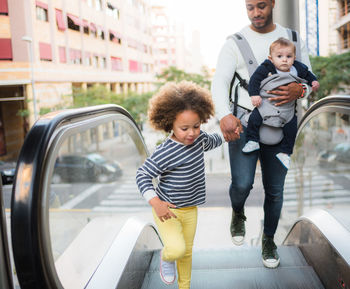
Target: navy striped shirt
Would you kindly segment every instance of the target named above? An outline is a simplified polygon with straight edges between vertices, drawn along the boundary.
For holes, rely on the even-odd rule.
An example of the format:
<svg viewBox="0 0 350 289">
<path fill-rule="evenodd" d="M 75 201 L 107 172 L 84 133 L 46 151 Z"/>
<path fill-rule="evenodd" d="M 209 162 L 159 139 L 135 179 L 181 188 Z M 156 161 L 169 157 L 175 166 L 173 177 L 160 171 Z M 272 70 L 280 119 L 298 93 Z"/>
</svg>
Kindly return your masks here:
<svg viewBox="0 0 350 289">
<path fill-rule="evenodd" d="M 175 205 L 179 208 L 184 207 L 196 206 L 205 203 L 205 177 L 204 152 L 215 148 L 219 146 L 223 143 L 223 138 L 215 133 L 211 135 L 201 130 L 200 134 L 193 144 L 187 145 L 177 142 L 169 137 L 161 144 L 159 145 L 151 156 L 147 158 L 144 164 L 137 170 L 136 179 L 137 184 L 140 191 L 143 196 L 148 199 L 145 194 L 153 197 L 157 195 L 161 200 L 166 201 Z M 155 190 L 151 179 L 159 177 L 159 182 Z"/>
</svg>

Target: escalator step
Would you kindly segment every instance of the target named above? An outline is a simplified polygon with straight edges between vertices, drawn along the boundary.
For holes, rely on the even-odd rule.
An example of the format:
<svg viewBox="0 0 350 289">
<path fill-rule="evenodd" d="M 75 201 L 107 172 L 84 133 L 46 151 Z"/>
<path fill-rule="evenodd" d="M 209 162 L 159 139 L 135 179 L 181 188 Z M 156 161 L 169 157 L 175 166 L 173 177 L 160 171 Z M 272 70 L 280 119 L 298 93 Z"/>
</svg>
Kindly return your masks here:
<svg viewBox="0 0 350 289">
<path fill-rule="evenodd" d="M 279 246 L 278 249 L 281 260 L 279 267 L 275 269 L 268 269 L 263 266 L 261 259 L 261 247 L 236 247 L 225 249 L 211 250 L 194 250 L 193 255 L 193 259 L 191 289 L 204 289 L 208 288 L 225 289 L 245 289 L 263 289 L 267 288 L 282 289 L 320 289 L 324 288 L 314 271 L 313 268 L 308 265 L 299 249 L 292 246 Z M 149 269 L 145 277 L 142 289 L 148 289 L 177 288 L 177 283 L 171 286 L 163 284 L 159 276 L 159 251 L 155 251 Z"/>
<path fill-rule="evenodd" d="M 320 289 L 324 288 L 311 266 L 306 266 L 304 267 L 283 267 L 275 269 L 259 268 L 220 269 L 214 270 L 193 270 L 192 273 L 191 289 L 213 289 L 272 289 Z M 148 272 L 145 277 L 142 289 L 160 289 L 165 288 L 169 289 L 178 288 L 176 282 L 172 285 L 165 285 L 161 280 L 159 276 L 159 272 Z"/>
</svg>

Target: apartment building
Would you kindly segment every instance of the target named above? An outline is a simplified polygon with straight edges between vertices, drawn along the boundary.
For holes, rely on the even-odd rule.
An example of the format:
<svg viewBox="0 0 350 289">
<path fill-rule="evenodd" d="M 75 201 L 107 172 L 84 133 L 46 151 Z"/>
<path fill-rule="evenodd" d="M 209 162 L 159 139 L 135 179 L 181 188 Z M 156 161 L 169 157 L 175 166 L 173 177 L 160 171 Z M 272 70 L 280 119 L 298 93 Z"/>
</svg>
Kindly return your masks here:
<svg viewBox="0 0 350 289">
<path fill-rule="evenodd" d="M 324 1 L 312 0 L 299 0 L 300 14 L 300 21 L 301 33 L 308 46 L 310 53 L 314 55 L 327 56 L 331 54 L 340 54 L 349 51 L 350 47 L 350 0 L 328 0 Z"/>
<path fill-rule="evenodd" d="M 72 102 L 72 91 L 74 87 L 86 88 L 97 84 L 103 85 L 117 93 L 125 93 L 129 91 L 146 92 L 153 89 L 155 71 L 151 31 L 151 8 L 147 0 L 0 0 L 0 160 L 15 159 L 20 149 L 27 131 L 40 114 L 40 110 L 56 106 L 63 101 Z"/>
<path fill-rule="evenodd" d="M 337 19 L 334 24 L 334 29 L 336 29 L 338 33 L 339 37 L 338 38 L 338 53 L 342 53 L 346 52 L 350 50 L 350 0 L 339 0 L 337 1 L 338 7 L 337 11 L 338 11 Z"/>
<path fill-rule="evenodd" d="M 174 66 L 182 70 L 186 70 L 186 54 L 187 54 L 184 36 L 184 27 L 175 23 L 173 19 L 168 15 L 166 6 L 160 1 L 154 1 L 152 7 L 152 33 L 154 42 L 153 42 L 155 61 L 155 65 L 156 73 L 161 73 L 166 68 L 170 66 Z"/>
</svg>

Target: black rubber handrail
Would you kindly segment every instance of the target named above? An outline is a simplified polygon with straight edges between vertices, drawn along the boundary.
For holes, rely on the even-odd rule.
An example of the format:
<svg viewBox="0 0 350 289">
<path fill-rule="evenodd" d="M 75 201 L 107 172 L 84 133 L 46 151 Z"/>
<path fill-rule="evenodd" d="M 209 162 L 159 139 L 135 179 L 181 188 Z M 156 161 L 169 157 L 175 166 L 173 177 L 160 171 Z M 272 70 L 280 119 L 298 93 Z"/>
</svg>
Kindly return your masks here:
<svg viewBox="0 0 350 289">
<path fill-rule="evenodd" d="M 52 138 L 59 128 L 70 123 L 75 123 L 88 118 L 93 118 L 113 114 L 121 114 L 125 116 L 136 125 L 135 121 L 127 111 L 121 107 L 116 105 L 102 105 L 93 107 L 74 109 L 58 112 L 48 114 L 38 120 L 33 126 L 25 138 L 17 163 L 17 165 L 13 188 L 11 204 L 11 229 L 13 253 L 18 277 L 21 289 L 54 288 L 62 288 L 60 283 L 45 262 L 45 248 L 42 221 L 44 217 L 42 207 L 43 176 L 45 172 L 45 164 L 47 155 Z"/>
<path fill-rule="evenodd" d="M 301 120 L 299 123 L 299 127 L 303 127 L 304 126 L 304 122 L 308 121 L 309 117 L 322 107 L 331 106 L 338 106 L 350 108 L 350 96 L 346 95 L 335 95 L 333 96 L 329 96 L 321 99 L 315 103 L 306 111 Z"/>
<path fill-rule="evenodd" d="M 1 217 L 0 224 L 0 288 L 5 289 L 14 289 L 13 285 L 11 263 L 9 253 L 8 239 L 7 230 L 6 217 L 3 198 L 3 194 L 2 181 L 0 177 L 0 219 Z"/>
</svg>

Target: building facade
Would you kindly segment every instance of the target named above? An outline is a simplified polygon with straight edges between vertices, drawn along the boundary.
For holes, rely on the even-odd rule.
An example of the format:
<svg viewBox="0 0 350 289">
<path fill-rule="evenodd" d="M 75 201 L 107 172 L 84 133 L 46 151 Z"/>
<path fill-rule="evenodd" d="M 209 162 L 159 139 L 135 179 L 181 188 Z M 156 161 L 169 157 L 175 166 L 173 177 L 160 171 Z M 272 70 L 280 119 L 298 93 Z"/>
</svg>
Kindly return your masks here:
<svg viewBox="0 0 350 289">
<path fill-rule="evenodd" d="M 151 7 L 146 0 L 0 0 L 0 159 L 15 159 L 20 149 L 27 131 L 40 114 L 41 110 L 53 107 L 62 102 L 63 97 L 72 103 L 72 91 L 74 87 L 86 88 L 97 84 L 103 85 L 117 93 L 126 93 L 130 91 L 141 93 L 153 90 L 155 72 L 151 30 Z"/>
<path fill-rule="evenodd" d="M 313 0 L 299 0 L 301 33 L 308 46 L 310 54 L 314 55 L 327 56 L 331 54 L 340 54 L 349 51 L 350 47 L 350 0 L 329 0 L 325 1 Z"/>
</svg>

